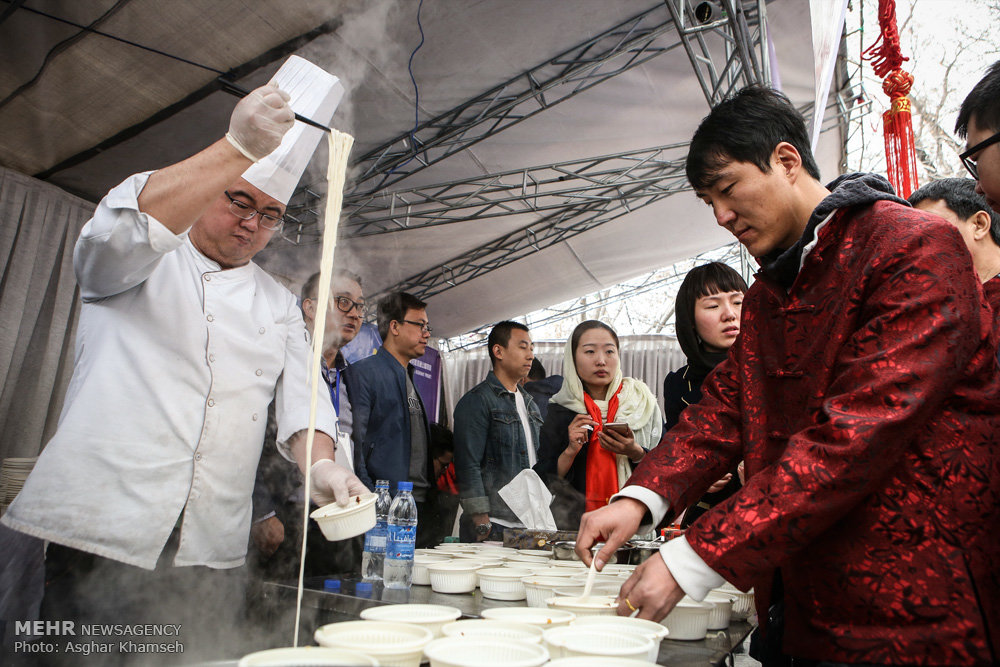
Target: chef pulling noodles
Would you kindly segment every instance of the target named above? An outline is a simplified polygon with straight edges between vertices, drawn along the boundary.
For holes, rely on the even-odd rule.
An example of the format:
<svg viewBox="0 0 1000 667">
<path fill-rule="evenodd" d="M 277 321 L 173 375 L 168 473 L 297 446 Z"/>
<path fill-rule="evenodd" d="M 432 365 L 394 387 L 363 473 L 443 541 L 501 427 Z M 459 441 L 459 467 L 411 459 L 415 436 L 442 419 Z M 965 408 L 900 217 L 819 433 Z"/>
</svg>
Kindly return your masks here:
<svg viewBox="0 0 1000 667">
<path fill-rule="evenodd" d="M 181 641 L 186 659 L 229 648 L 218 638 L 237 623 L 243 592 L 236 570 L 246 556 L 255 468 L 261 451 L 269 404 L 275 400 L 279 450 L 309 475 L 312 499 L 320 505 L 347 500 L 366 489 L 351 471 L 333 462 L 338 419 L 329 401 L 315 407 L 315 438 L 307 457 L 305 432 L 310 423 L 309 342 L 295 297 L 251 261 L 279 230 L 287 202 L 324 131 L 293 121 L 293 110 L 327 125 L 344 91 L 337 78 L 293 55 L 273 82 L 254 91 L 235 106 L 226 136 L 190 158 L 157 171 L 133 175 L 108 193 L 83 229 L 73 256 L 82 298 L 74 371 L 57 432 L 46 446 L 22 491 L 1 520 L 9 527 L 49 541 L 42 619 L 87 623 L 179 623 L 179 636 L 147 638 L 150 642 Z"/>
</svg>

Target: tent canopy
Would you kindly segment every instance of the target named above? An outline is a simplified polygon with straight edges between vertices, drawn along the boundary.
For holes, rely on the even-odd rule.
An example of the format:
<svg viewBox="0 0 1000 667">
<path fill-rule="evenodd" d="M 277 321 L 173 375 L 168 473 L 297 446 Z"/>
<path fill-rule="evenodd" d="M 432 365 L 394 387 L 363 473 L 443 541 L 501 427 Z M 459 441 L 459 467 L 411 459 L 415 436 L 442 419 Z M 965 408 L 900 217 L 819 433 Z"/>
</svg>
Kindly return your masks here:
<svg viewBox="0 0 1000 667">
<path fill-rule="evenodd" d="M 427 297 L 435 332 L 448 336 L 606 287 L 731 241 L 683 183 L 684 145 L 710 106 L 688 49 L 739 75 L 712 80 L 705 66 L 700 71 L 716 94 L 744 84 L 748 75 L 733 67 L 752 62 L 758 71 L 777 70 L 782 89 L 803 109 L 812 103 L 816 84 L 809 4 L 792 0 L 720 2 L 737 10 L 698 25 L 689 0 L 576 0 L 567 3 L 548 0 L 426 0 L 419 9 L 417 0 L 189 0 L 183 3 L 134 0 L 111 2 L 57 0 L 45 4 L 46 17 L 17 2 L 0 9 L 0 37 L 6 65 L 0 72 L 0 163 L 95 201 L 129 174 L 177 162 L 223 136 L 235 99 L 216 88 L 220 72 L 249 89 L 266 82 L 289 53 L 298 53 L 342 78 L 348 91 L 331 124 L 357 137 L 337 263 L 361 274 L 367 294 L 402 288 Z M 286 226 L 285 239 L 276 237 L 258 259 L 260 264 L 295 288 L 318 267 L 318 199 L 305 191 L 290 211 L 302 224 Z M 816 154 L 825 179 L 838 174 L 843 139 L 836 123 L 822 138 Z M 301 184 L 323 196 L 326 149 L 321 145 Z M 407 157 L 416 109 L 422 128 L 413 136 L 425 150 Z M 116 41 L 95 30 L 191 61 L 187 63 Z M 407 62 L 422 38 L 424 42 L 411 63 L 420 99 L 418 103 Z M 393 167 L 369 155 L 403 155 Z M 730 37 L 743 24 L 747 45 Z M 88 32 L 52 17 L 91 27 Z M 705 25 L 705 32 L 680 33 Z"/>
</svg>

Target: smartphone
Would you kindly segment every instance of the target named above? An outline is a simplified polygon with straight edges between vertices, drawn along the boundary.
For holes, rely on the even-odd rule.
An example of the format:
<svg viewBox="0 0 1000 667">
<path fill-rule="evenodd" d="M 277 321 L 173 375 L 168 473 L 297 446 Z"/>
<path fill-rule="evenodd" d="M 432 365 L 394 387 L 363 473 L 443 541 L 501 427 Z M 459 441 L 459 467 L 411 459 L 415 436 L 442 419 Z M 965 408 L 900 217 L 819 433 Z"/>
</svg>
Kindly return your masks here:
<svg viewBox="0 0 1000 667">
<path fill-rule="evenodd" d="M 627 423 L 623 422 L 611 422 L 605 424 L 603 428 L 609 430 L 611 430 L 618 434 L 622 436 L 627 436 L 629 433 L 629 427 Z"/>
</svg>

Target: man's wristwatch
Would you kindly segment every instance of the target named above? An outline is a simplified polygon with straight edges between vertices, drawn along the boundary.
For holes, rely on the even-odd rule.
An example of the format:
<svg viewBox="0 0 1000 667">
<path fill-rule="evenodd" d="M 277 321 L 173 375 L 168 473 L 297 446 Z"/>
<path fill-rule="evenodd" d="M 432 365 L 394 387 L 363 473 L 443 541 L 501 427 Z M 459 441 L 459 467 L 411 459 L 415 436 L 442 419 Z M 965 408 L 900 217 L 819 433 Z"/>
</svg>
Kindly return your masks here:
<svg viewBox="0 0 1000 667">
<path fill-rule="evenodd" d="M 477 524 L 475 528 L 477 536 L 485 536 L 489 534 L 491 529 L 491 523 L 486 523 L 484 524 Z"/>
</svg>

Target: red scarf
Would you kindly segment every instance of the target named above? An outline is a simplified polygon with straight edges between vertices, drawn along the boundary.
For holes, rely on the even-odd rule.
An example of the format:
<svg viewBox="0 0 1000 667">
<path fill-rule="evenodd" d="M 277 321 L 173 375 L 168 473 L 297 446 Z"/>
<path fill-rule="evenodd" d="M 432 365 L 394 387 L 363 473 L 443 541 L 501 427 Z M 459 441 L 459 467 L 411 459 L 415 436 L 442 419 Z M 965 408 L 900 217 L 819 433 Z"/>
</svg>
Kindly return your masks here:
<svg viewBox="0 0 1000 667">
<path fill-rule="evenodd" d="M 589 439 L 586 466 L 585 508 L 588 512 L 607 505 L 611 496 L 619 491 L 616 455 L 602 447 L 597 437 L 603 426 L 600 410 L 592 398 L 584 391 L 584 403 L 590 417 L 596 424 Z M 608 404 L 607 422 L 613 422 L 619 405 L 618 395 L 622 388 L 620 384 Z"/>
</svg>

